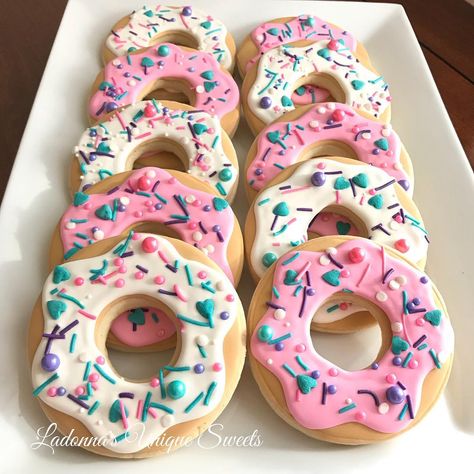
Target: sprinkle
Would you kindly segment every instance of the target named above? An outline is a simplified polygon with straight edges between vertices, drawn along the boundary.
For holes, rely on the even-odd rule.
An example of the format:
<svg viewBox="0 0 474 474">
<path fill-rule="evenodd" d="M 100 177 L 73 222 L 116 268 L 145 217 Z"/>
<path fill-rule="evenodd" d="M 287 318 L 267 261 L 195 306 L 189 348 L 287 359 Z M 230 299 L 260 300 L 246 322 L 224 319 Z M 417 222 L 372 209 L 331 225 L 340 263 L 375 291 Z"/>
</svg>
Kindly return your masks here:
<svg viewBox="0 0 474 474">
<path fill-rule="evenodd" d="M 370 263 L 368 263 L 361 277 L 356 285 L 356 287 L 360 287 L 359 286 L 362 282 L 367 274 L 370 268 Z"/>
<path fill-rule="evenodd" d="M 94 363 L 94 367 L 100 374 L 104 378 L 112 384 L 115 384 L 116 382 L 113 378 L 106 373 L 101 367 L 101 366 L 96 363 Z"/>
<path fill-rule="evenodd" d="M 214 294 L 216 291 L 212 288 L 211 283 L 210 281 L 206 282 L 202 282 L 201 285 L 202 288 Z"/>
<path fill-rule="evenodd" d="M 409 414 L 411 419 L 414 419 L 414 414 L 410 395 L 407 394 L 406 397 Z"/>
<path fill-rule="evenodd" d="M 280 297 L 280 293 L 279 293 L 277 288 L 275 287 L 277 286 L 273 286 L 272 289 L 272 291 L 277 299 Z"/>
<path fill-rule="evenodd" d="M 123 398 L 134 399 L 134 394 L 130 392 L 122 392 L 120 393 L 119 394 L 119 398 Z"/>
<path fill-rule="evenodd" d="M 416 348 L 428 337 L 426 335 L 422 335 L 418 340 L 413 343 L 413 347 Z"/>
<path fill-rule="evenodd" d="M 339 409 L 338 412 L 340 414 L 344 413 L 353 409 L 356 408 L 357 405 L 355 403 L 351 403 L 351 404 L 345 406 Z"/>
<path fill-rule="evenodd" d="M 377 395 L 373 392 L 369 390 L 363 389 L 357 391 L 358 394 L 365 394 L 369 395 L 373 398 L 374 402 L 377 407 L 380 405 L 380 401 Z"/>
<path fill-rule="evenodd" d="M 152 394 L 149 390 L 146 395 L 145 400 L 143 404 L 143 409 L 141 419 L 141 421 L 145 422 L 147 420 L 148 410 L 149 407 Z M 162 387 L 161 383 L 160 386 Z"/>
<path fill-rule="evenodd" d="M 297 355 L 296 358 L 297 361 L 300 366 L 305 370 L 309 370 L 309 366 L 306 365 L 303 361 L 300 355 Z"/>
<path fill-rule="evenodd" d="M 89 405 L 82 400 L 78 398 L 71 394 L 68 394 L 67 397 L 68 398 L 77 404 L 84 408 L 88 410 L 89 409 Z"/>
<path fill-rule="evenodd" d="M 283 264 L 284 266 L 289 264 L 295 260 L 301 255 L 299 254 L 301 253 L 297 252 L 295 254 L 290 257 L 286 260 L 282 262 L 282 266 Z"/>
<path fill-rule="evenodd" d="M 441 369 L 441 365 L 437 356 L 433 348 L 432 347 L 429 351 L 430 354 L 435 364 L 438 369 Z"/>
<path fill-rule="evenodd" d="M 258 202 L 257 205 L 260 206 L 265 204 L 270 201 L 270 198 L 265 198 L 267 199 L 264 199 Z"/>
<path fill-rule="evenodd" d="M 268 342 L 269 345 L 273 345 L 278 343 L 289 338 L 291 338 L 292 334 L 291 333 L 287 333 L 287 334 L 281 336 L 277 338 L 273 339 L 269 341 Z"/>
<path fill-rule="evenodd" d="M 204 396 L 204 392 L 200 392 L 198 396 L 186 407 L 184 411 L 185 413 L 189 413 L 199 402 Z"/>
<path fill-rule="evenodd" d="M 74 353 L 76 344 L 77 336 L 77 335 L 78 334 L 74 333 L 71 338 L 69 349 L 70 354 L 71 353 Z"/>
<path fill-rule="evenodd" d="M 204 347 L 198 344 L 197 345 L 198 349 L 200 353 L 203 358 L 207 358 L 207 353 L 204 348 Z"/>
<path fill-rule="evenodd" d="M 406 368 L 409 362 L 412 358 L 413 357 L 413 353 L 410 351 L 405 358 L 402 364 L 402 367 L 405 368 Z"/>
<path fill-rule="evenodd" d="M 184 266 L 187 278 L 187 279 L 189 286 L 193 286 L 193 278 L 190 270 L 188 264 L 185 264 Z"/>
<path fill-rule="evenodd" d="M 120 442 L 129 437 L 130 433 L 127 431 L 123 433 L 114 438 L 115 443 L 116 442 Z"/>
<path fill-rule="evenodd" d="M 124 429 L 128 429 L 127 413 L 126 415 L 126 413 L 124 404 L 122 400 L 119 400 L 119 403 L 122 421 Z"/>
<path fill-rule="evenodd" d="M 408 313 L 407 304 L 408 300 L 408 296 L 406 291 L 404 290 L 402 291 L 403 303 L 403 311 L 406 316 Z"/>
<path fill-rule="evenodd" d="M 205 406 L 208 406 L 212 395 L 217 385 L 217 382 L 213 381 L 208 388 L 206 395 L 203 402 Z"/>
<path fill-rule="evenodd" d="M 169 203 L 168 202 L 167 199 L 166 199 L 157 193 L 155 192 L 154 194 L 156 198 L 165 204 Z"/>
<path fill-rule="evenodd" d="M 398 420 L 402 420 L 404 417 L 408 409 L 408 403 L 406 403 L 402 409 L 398 417 Z"/>
<path fill-rule="evenodd" d="M 100 404 L 100 403 L 97 399 L 88 411 L 88 415 L 92 415 L 98 408 Z"/>
<path fill-rule="evenodd" d="M 282 365 L 282 366 L 288 373 L 294 377 L 296 377 L 296 374 L 290 366 L 287 366 L 289 365 L 285 363 L 285 364 Z"/>
<path fill-rule="evenodd" d="M 327 313 L 330 313 L 338 309 L 339 308 L 339 304 L 336 304 L 326 309 Z"/>
<path fill-rule="evenodd" d="M 78 313 L 92 320 L 95 320 L 96 318 L 97 317 L 93 315 L 81 309 L 82 310 L 78 310 Z"/>
<path fill-rule="evenodd" d="M 385 284 L 385 283 L 388 278 L 394 271 L 393 267 L 392 269 L 391 267 L 384 275 L 382 281 L 383 284 Z"/>
<path fill-rule="evenodd" d="M 206 327 L 210 327 L 208 322 L 203 322 L 194 320 L 183 315 L 179 314 L 177 314 L 177 318 L 188 323 L 193 324 L 199 326 Z"/>
<path fill-rule="evenodd" d="M 226 196 L 227 194 L 223 186 L 219 181 L 215 186 L 221 195 Z"/>
<path fill-rule="evenodd" d="M 34 396 L 38 396 L 44 388 L 54 381 L 59 378 L 59 376 L 57 372 L 55 373 L 45 381 L 34 390 L 33 393 Z"/>
<path fill-rule="evenodd" d="M 375 188 L 374 187 L 375 191 L 379 191 L 389 186 L 390 186 L 396 182 L 395 178 L 394 180 L 393 178 L 392 180 L 382 185 Z"/>
<path fill-rule="evenodd" d="M 64 290 L 58 293 L 57 296 L 61 298 L 66 299 L 74 303 L 82 309 L 84 309 L 85 306 L 78 300 L 74 297 L 65 293 Z"/>
<path fill-rule="evenodd" d="M 424 343 L 418 347 L 417 350 L 419 351 L 423 350 L 428 347 L 428 344 Z"/>
<path fill-rule="evenodd" d="M 327 386 L 326 382 L 323 382 L 322 393 L 322 398 L 321 402 L 324 406 L 326 404 L 327 392 Z"/>
<path fill-rule="evenodd" d="M 86 365 L 83 377 L 83 381 L 87 381 L 87 379 L 90 373 L 91 367 L 91 363 L 89 360 Z"/>
<path fill-rule="evenodd" d="M 159 374 L 160 390 L 162 399 L 164 399 L 166 398 L 166 394 L 164 378 L 163 371 L 162 369 L 159 370 Z"/>
</svg>

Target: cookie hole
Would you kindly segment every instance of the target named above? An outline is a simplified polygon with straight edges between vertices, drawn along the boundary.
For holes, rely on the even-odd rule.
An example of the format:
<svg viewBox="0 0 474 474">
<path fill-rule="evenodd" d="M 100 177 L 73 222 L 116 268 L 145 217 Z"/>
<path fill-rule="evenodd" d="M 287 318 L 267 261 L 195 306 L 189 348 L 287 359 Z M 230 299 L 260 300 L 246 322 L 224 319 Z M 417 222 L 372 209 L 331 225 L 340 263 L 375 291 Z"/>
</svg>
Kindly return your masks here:
<svg viewBox="0 0 474 474">
<path fill-rule="evenodd" d="M 325 208 L 316 215 L 308 226 L 308 236 L 310 239 L 322 236 L 333 235 L 350 235 L 368 238 L 368 231 L 362 220 L 351 211 L 341 206 L 333 205 Z"/>
<path fill-rule="evenodd" d="M 358 311 L 342 319 L 338 319 L 343 312 L 332 311 L 332 320 L 325 315 L 318 319 L 318 312 L 314 315 L 310 334 L 314 349 L 320 355 L 342 369 L 349 371 L 355 371 L 364 369 L 381 359 L 384 353 L 388 351 L 390 347 L 391 333 L 388 319 L 383 311 L 377 306 L 357 296 L 338 293 L 322 305 L 320 309 L 346 302 L 357 305 Z M 331 321 L 319 325 L 317 331 L 315 323 L 317 321 Z"/>
</svg>

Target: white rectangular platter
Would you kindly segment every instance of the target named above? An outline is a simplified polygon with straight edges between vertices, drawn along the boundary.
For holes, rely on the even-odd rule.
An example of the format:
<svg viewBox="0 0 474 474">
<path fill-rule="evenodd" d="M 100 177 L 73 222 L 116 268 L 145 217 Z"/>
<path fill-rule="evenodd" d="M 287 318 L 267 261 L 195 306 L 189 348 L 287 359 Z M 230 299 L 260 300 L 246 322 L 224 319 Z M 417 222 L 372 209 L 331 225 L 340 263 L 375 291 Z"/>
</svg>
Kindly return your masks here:
<svg viewBox="0 0 474 474">
<path fill-rule="evenodd" d="M 119 17 L 142 5 L 143 0 L 122 1 L 112 0 L 70 0 L 56 38 L 19 150 L 0 214 L 0 328 L 0 434 L 1 472 L 81 473 L 85 472 L 118 473 L 133 469 L 135 473 L 156 472 L 196 473 L 233 472 L 365 472 L 443 472 L 461 464 L 467 472 L 472 466 L 472 450 L 474 441 L 473 312 L 471 299 L 474 287 L 474 184 L 473 175 L 450 121 L 404 10 L 399 5 L 341 2 L 243 0 L 235 1 L 192 1 L 192 5 L 208 11 L 225 22 L 238 43 L 257 25 L 271 18 L 311 13 L 345 27 L 364 43 L 373 61 L 391 87 L 393 98 L 393 125 L 402 138 L 414 162 L 416 181 L 415 199 L 422 213 L 432 239 L 427 270 L 445 297 L 456 332 L 456 357 L 453 371 L 445 394 L 425 420 L 404 435 L 383 444 L 358 447 L 336 446 L 310 439 L 286 425 L 264 401 L 247 366 L 233 399 L 210 433 L 206 433 L 201 440 L 170 455 L 133 463 L 102 458 L 71 447 L 56 448 L 54 454 L 46 445 L 33 450 L 37 430 L 49 424 L 33 398 L 25 349 L 26 330 L 31 309 L 46 275 L 46 261 L 51 233 L 68 202 L 66 185 L 71 149 L 86 125 L 86 96 L 100 65 L 99 48 L 110 27 Z M 351 353 L 344 341 L 329 336 L 321 341 L 328 352 L 360 360 L 360 354 Z M 249 129 L 242 122 L 234 141 L 242 166 L 251 141 Z M 254 286 L 245 272 L 239 290 L 243 303 L 247 308 Z M 234 207 L 242 223 L 246 212 L 246 201 L 242 184 Z M 239 436 L 250 436 L 256 431 L 252 447 L 238 447 L 234 443 Z M 369 345 L 373 331 L 356 340 L 355 347 Z M 256 435 L 262 444 L 256 448 Z"/>
</svg>

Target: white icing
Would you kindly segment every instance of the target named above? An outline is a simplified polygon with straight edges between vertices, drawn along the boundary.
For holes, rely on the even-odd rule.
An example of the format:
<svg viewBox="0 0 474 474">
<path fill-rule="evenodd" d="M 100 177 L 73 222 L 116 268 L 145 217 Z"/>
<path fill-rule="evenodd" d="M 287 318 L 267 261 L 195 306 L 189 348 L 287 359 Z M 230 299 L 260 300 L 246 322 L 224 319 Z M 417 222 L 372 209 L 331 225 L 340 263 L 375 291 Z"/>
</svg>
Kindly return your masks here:
<svg viewBox="0 0 474 474">
<path fill-rule="evenodd" d="M 253 113 L 267 125 L 287 112 L 295 108 L 290 99 L 297 81 L 316 72 L 333 77 L 340 86 L 344 94 L 346 104 L 378 118 L 389 105 L 390 95 L 382 78 L 355 60 L 353 56 L 349 60 L 350 51 L 342 47 L 337 51 L 330 51 L 331 62 L 317 54 L 319 50 L 327 49 L 328 40 L 323 40 L 306 47 L 296 48 L 284 46 L 267 51 L 259 60 L 257 74 L 255 81 L 250 88 L 248 94 L 248 104 Z M 265 109 L 260 106 L 260 100 L 265 96 L 270 97 L 272 103 L 271 107 Z M 360 90 L 356 90 L 350 83 L 355 80 L 365 83 Z M 332 61 L 340 63 L 350 67 L 339 66 Z M 287 104 L 282 105 L 282 99 L 287 100 Z M 294 56 L 299 59 L 295 63 Z"/>
<path fill-rule="evenodd" d="M 295 244 L 299 244 L 307 240 L 307 229 L 314 216 L 328 206 L 336 204 L 337 194 L 339 194 L 339 205 L 352 212 L 364 222 L 368 232 L 368 236 L 376 242 L 393 247 L 398 239 L 405 239 L 410 247 L 404 255 L 415 264 L 426 257 L 428 246 L 424 232 L 407 218 L 396 230 L 389 229 L 390 236 L 378 229 L 370 230 L 380 223 L 387 230 L 395 214 L 400 210 L 400 206 L 391 209 L 387 207 L 399 203 L 393 184 L 375 192 L 383 197 L 383 208 L 377 209 L 367 203 L 372 196 L 368 191 L 394 180 L 381 169 L 363 164 L 357 165 L 338 162 L 331 159 L 318 158 L 302 162 L 288 179 L 265 189 L 258 195 L 253 208 L 256 223 L 254 240 L 251 251 L 252 266 L 260 278 L 266 271 L 262 258 L 266 252 L 271 252 L 279 257 L 293 248 Z M 333 185 L 339 176 L 348 180 L 361 173 L 368 175 L 368 187 L 364 189 L 355 185 L 356 196 L 354 197 L 351 187 L 336 192 Z M 290 214 L 285 217 L 279 217 L 273 231 L 270 230 L 275 217 L 272 210 L 280 202 L 286 202 Z M 311 177 L 315 172 L 326 172 L 342 171 L 342 174 L 332 175 L 326 174 L 326 183 L 321 186 L 312 186 Z M 298 191 L 290 192 L 286 189 L 279 189 L 290 185 L 292 189 L 303 188 Z M 280 234 L 273 235 L 286 224 L 286 230 Z M 297 208 L 312 208 L 310 212 L 297 211 Z M 329 263 L 329 257 L 322 264 Z M 424 227 L 422 221 L 419 226 Z"/>
<path fill-rule="evenodd" d="M 113 114 L 108 120 L 85 130 L 81 136 L 78 145 L 73 149 L 81 167 L 81 189 L 86 185 L 92 185 L 102 180 L 98 170 L 107 170 L 111 175 L 130 170 L 129 155 L 136 147 L 160 138 L 165 138 L 180 145 L 188 157 L 187 171 L 201 181 L 207 182 L 221 194 L 225 196 L 237 182 L 238 171 L 230 161 L 223 150 L 222 141 L 222 129 L 218 118 L 203 112 L 184 112 L 180 110 L 169 110 L 167 117 L 175 117 L 171 119 L 163 118 L 163 104 L 155 102 L 160 112 L 149 118 L 144 115 L 139 120 L 133 121 L 134 117 L 148 106 L 152 107 L 156 112 L 156 107 L 152 101 L 141 101 L 127 107 L 119 113 L 122 120 L 133 132 L 131 142 L 117 114 Z M 194 137 L 189 127 L 188 115 L 193 117 L 192 125 L 198 122 L 214 132 L 212 133 L 205 132 L 196 137 L 203 145 L 196 149 Z M 95 154 L 97 146 L 103 138 L 110 149 L 107 153 L 114 157 Z M 225 168 L 232 171 L 232 177 L 227 181 L 219 180 L 219 172 Z M 201 165 L 203 159 L 207 168 L 203 174 Z M 224 195 L 216 186 L 219 182 L 224 190 Z M 91 130 L 96 130 L 98 137 L 90 135 Z M 90 163 L 86 163 L 81 153 L 85 154 Z M 204 155 L 199 163 L 196 159 L 200 154 Z M 90 161 L 90 154 L 96 157 L 94 161 Z M 107 177 L 109 173 L 104 173 L 102 179 Z M 130 127 L 132 120 L 136 127 Z M 148 134 L 139 139 L 144 134 Z"/>
<path fill-rule="evenodd" d="M 177 31 L 184 31 L 190 34 L 198 43 L 198 49 L 209 53 L 226 69 L 230 68 L 233 62 L 232 55 L 226 44 L 227 30 L 224 24 L 219 20 L 192 6 L 192 15 L 188 16 L 182 15 L 183 7 L 178 7 L 158 5 L 149 8 L 143 7 L 130 15 L 128 24 L 124 28 L 115 30 L 107 37 L 106 44 L 109 50 L 117 56 L 121 56 L 128 53 L 129 48 L 141 49 L 151 46 L 153 42 L 153 38 L 160 34 Z M 202 24 L 208 26 L 206 29 Z"/>
<path fill-rule="evenodd" d="M 126 398 L 121 398 L 130 413 L 128 418 L 130 438 L 106 447 L 113 451 L 123 453 L 136 452 L 156 440 L 165 428 L 205 416 L 220 404 L 226 383 L 226 375 L 223 347 L 224 339 L 236 319 L 240 305 L 238 295 L 230 282 L 224 274 L 196 261 L 184 259 L 169 241 L 155 235 L 141 234 L 139 240 L 131 240 L 126 251 L 134 251 L 134 256 L 123 258 L 127 271 L 105 279 L 106 284 L 92 284 L 89 280 L 90 270 L 100 268 L 105 259 L 108 263 L 106 275 L 117 269 L 113 261 L 118 257 L 112 250 L 101 256 L 66 263 L 61 266 L 69 270 L 71 277 L 57 285 L 52 282 L 53 274 L 49 275 L 43 290 L 44 333 L 51 333 L 57 323 L 62 329 L 76 319 L 80 322 L 66 334 L 66 338 L 52 341 L 51 352 L 59 357 L 61 362 L 56 371 L 59 378 L 39 393 L 39 397 L 47 404 L 80 420 L 95 437 L 107 436 L 109 432 L 113 438 L 127 431 L 120 420 L 114 423 L 109 420 L 109 408 L 121 392 L 132 392 L 135 396 L 133 400 Z M 178 372 L 169 372 L 164 379 L 166 387 L 174 380 L 182 380 L 186 385 L 186 394 L 181 398 L 173 401 L 168 395 L 162 400 L 159 387 L 153 388 L 149 382 L 138 383 L 125 380 L 119 376 L 107 361 L 100 367 L 116 381 L 115 385 L 99 376 L 98 389 L 86 402 L 90 407 L 97 399 L 101 406 L 90 416 L 87 409 L 81 411 L 80 406 L 66 396 L 50 396 L 46 393 L 50 387 L 64 387 L 73 394 L 76 387 L 85 385 L 83 377 L 87 361 L 95 362 L 96 358 L 101 355 L 95 343 L 94 334 L 96 321 L 78 313 L 79 307 L 72 302 L 50 294 L 54 288 L 64 289 L 68 295 L 75 297 L 83 304 L 87 313 L 97 316 L 109 304 L 120 298 L 133 295 L 146 295 L 160 300 L 167 305 L 174 314 L 180 314 L 204 323 L 208 321 L 196 311 L 196 302 L 212 298 L 215 305 L 213 316 L 214 328 L 182 322 L 181 341 L 181 351 L 173 367 L 189 366 L 190 370 Z M 155 407 L 156 421 L 149 413 L 147 421 L 143 423 L 136 417 L 138 400 L 144 400 L 148 391 L 152 392 L 152 401 L 163 404 L 175 411 L 170 415 Z M 47 343 L 44 337 L 36 350 L 32 366 L 32 381 L 35 388 L 51 376 L 52 372 L 44 371 L 40 363 Z M 168 270 L 158 254 L 147 254 L 142 250 L 141 243 L 144 237 L 152 237 L 158 240 L 160 250 L 170 263 L 180 261 L 177 273 Z M 46 303 L 51 300 L 64 301 L 67 305 L 66 311 L 55 321 L 49 314 Z M 184 410 L 202 391 L 205 396 L 212 382 L 218 382 L 207 406 L 203 404 L 204 397 L 187 415 Z M 158 293 L 159 288 L 172 291 L 175 284 L 187 298 L 186 303 L 177 297 Z M 150 270 L 141 281 L 134 278 L 137 263 Z M 202 288 L 200 283 L 210 281 L 216 290 L 214 294 Z M 196 374 L 192 367 L 197 363 L 203 364 L 206 370 L 201 374 Z M 202 357 L 196 344 L 196 339 L 204 344 L 207 357 Z M 164 275 L 167 281 L 162 285 L 155 284 L 153 280 L 156 275 Z M 193 277 L 193 287 L 188 284 L 185 268 L 186 263 Z M 70 354 L 70 344 L 73 333 L 77 335 L 75 351 Z M 79 275 L 85 279 L 83 286 L 75 286 L 74 281 Z M 120 278 L 126 282 L 123 288 L 116 288 L 115 281 Z M 224 320 L 219 317 L 222 311 L 229 312 L 229 318 Z M 213 371 L 213 363 L 223 364 L 220 371 Z M 206 279 L 200 279 L 197 274 L 203 271 L 207 273 Z M 233 302 L 226 299 L 227 295 L 233 295 Z"/>
</svg>

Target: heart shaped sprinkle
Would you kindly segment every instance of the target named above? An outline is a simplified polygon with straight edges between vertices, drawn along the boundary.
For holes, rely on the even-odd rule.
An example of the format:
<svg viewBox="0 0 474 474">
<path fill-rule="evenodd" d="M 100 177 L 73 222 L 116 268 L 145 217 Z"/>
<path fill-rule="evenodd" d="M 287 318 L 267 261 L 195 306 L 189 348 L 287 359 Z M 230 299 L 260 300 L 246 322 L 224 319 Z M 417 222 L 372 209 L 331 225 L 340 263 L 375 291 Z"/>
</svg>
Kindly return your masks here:
<svg viewBox="0 0 474 474">
<path fill-rule="evenodd" d="M 384 201 L 382 195 L 378 194 L 377 194 L 373 196 L 367 201 L 369 203 L 368 204 L 377 209 L 381 209 L 383 207 Z"/>
<path fill-rule="evenodd" d="M 111 406 L 109 412 L 109 421 L 113 423 L 118 422 L 116 421 L 122 420 L 122 414 L 120 404 L 120 400 L 115 400 Z M 124 411 L 127 419 L 129 414 L 127 409 L 124 405 Z"/>
<path fill-rule="evenodd" d="M 54 268 L 53 273 L 53 282 L 54 284 L 58 284 L 64 281 L 66 281 L 70 279 L 71 275 L 70 271 L 66 268 L 62 266 L 59 265 Z"/>
<path fill-rule="evenodd" d="M 345 178 L 341 176 L 339 176 L 335 181 L 334 185 L 334 189 L 338 190 L 342 190 L 350 187 L 350 185 L 349 181 Z"/>
<path fill-rule="evenodd" d="M 95 215 L 99 218 L 103 220 L 111 220 L 112 218 L 113 212 L 110 206 L 106 204 L 104 204 L 104 205 L 100 207 L 95 211 Z"/>
<path fill-rule="evenodd" d="M 392 352 L 396 355 L 398 355 L 409 348 L 409 345 L 407 341 L 398 336 L 393 336 L 392 341 Z"/>
<path fill-rule="evenodd" d="M 303 374 L 299 374 L 296 378 L 297 384 L 300 391 L 304 394 L 309 394 L 313 388 L 317 387 L 317 380 L 307 375 Z"/>
<path fill-rule="evenodd" d="M 347 235 L 349 232 L 351 228 L 351 225 L 352 224 L 341 221 L 337 221 L 336 224 L 336 228 L 339 235 Z"/>
<path fill-rule="evenodd" d="M 127 319 L 132 323 L 138 325 L 144 325 L 145 323 L 145 312 L 140 308 L 136 308 L 130 312 Z"/>
<path fill-rule="evenodd" d="M 340 274 L 340 271 L 334 269 L 327 272 L 322 275 L 322 278 L 324 281 L 332 286 L 339 286 L 340 284 L 339 278 Z"/>
<path fill-rule="evenodd" d="M 442 313 L 440 310 L 436 309 L 428 312 L 424 315 L 424 319 L 434 326 L 439 326 L 442 317 Z"/>
<path fill-rule="evenodd" d="M 229 204 L 228 203 L 226 200 L 218 197 L 214 197 L 216 198 L 213 198 L 213 205 L 215 210 L 219 212 L 227 208 Z"/>
<path fill-rule="evenodd" d="M 368 176 L 364 173 L 360 173 L 358 174 L 352 178 L 353 183 L 359 187 L 363 188 L 367 188 L 368 184 Z"/>
<path fill-rule="evenodd" d="M 77 207 L 85 203 L 89 200 L 89 195 L 86 194 L 82 192 L 76 192 L 74 195 L 73 201 L 73 205 Z"/>
<path fill-rule="evenodd" d="M 279 202 L 273 209 L 273 214 L 279 216 L 288 216 L 289 214 L 289 209 L 286 203 L 287 202 Z"/>
<path fill-rule="evenodd" d="M 58 300 L 51 300 L 47 302 L 47 309 L 51 317 L 55 320 L 59 319 L 60 316 L 66 311 L 67 307 L 66 303 L 64 301 Z"/>
</svg>

